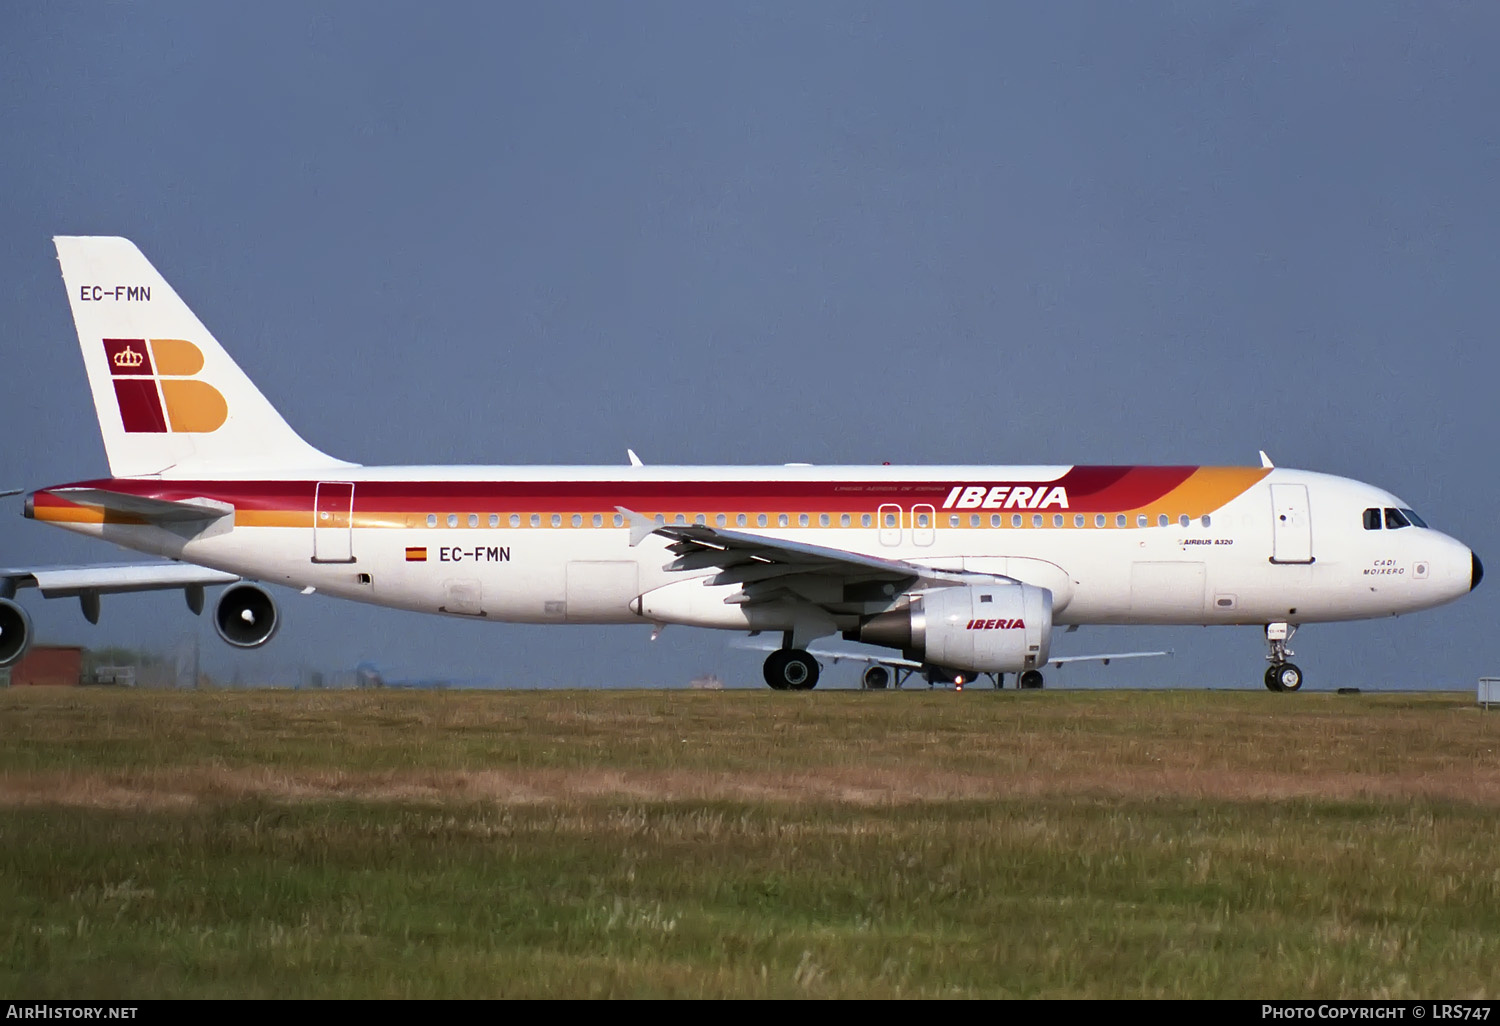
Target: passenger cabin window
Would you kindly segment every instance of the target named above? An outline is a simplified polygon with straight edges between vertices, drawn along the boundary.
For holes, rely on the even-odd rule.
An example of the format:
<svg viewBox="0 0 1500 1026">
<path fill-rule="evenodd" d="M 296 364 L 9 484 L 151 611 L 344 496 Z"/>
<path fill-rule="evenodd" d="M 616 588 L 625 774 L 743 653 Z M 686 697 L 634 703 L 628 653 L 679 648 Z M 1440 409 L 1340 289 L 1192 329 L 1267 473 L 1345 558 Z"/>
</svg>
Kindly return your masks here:
<svg viewBox="0 0 1500 1026">
<path fill-rule="evenodd" d="M 886 513 L 884 516 L 884 525 L 888 528 L 896 527 L 896 514 L 892 513 Z"/>
<path fill-rule="evenodd" d="M 819 526 L 826 527 L 830 526 L 830 517 L 827 513 L 819 515 Z"/>
<path fill-rule="evenodd" d="M 573 527 L 582 527 L 582 514 L 574 513 L 571 518 L 571 523 Z"/>
<path fill-rule="evenodd" d="M 458 522 L 457 514 L 450 514 L 447 515 L 447 526 L 451 528 L 456 527 Z"/>
<path fill-rule="evenodd" d="M 866 513 L 861 515 L 861 526 L 867 528 L 872 525 L 872 518 L 870 514 Z"/>
<path fill-rule="evenodd" d="M 719 513 L 721 514 L 716 514 L 715 521 L 717 527 L 723 527 L 727 525 L 727 518 L 725 514 Z"/>
<path fill-rule="evenodd" d="M 1378 508 L 1366 508 L 1363 513 L 1363 525 L 1365 530 L 1380 530 L 1382 527 L 1382 511 Z"/>
<path fill-rule="evenodd" d="M 778 526 L 783 527 L 789 526 L 789 519 L 788 514 L 783 513 L 778 515 Z"/>
<path fill-rule="evenodd" d="M 970 527 L 981 527 L 981 515 L 977 514 L 971 514 L 970 521 Z"/>
<path fill-rule="evenodd" d="M 520 514 L 512 513 L 509 517 L 509 526 L 513 528 L 520 526 Z"/>
<path fill-rule="evenodd" d="M 1211 526 L 1211 516 L 1205 513 L 1201 518 L 1201 526 L 1206 528 Z"/>
<path fill-rule="evenodd" d="M 477 528 L 479 523 L 479 518 L 477 514 L 472 513 L 468 515 L 468 526 L 471 528 Z"/>
<path fill-rule="evenodd" d="M 736 515 L 736 526 L 747 526 L 747 514 L 741 513 Z"/>
<path fill-rule="evenodd" d="M 757 526 L 764 527 L 768 525 L 768 517 L 766 513 L 757 514 Z"/>
<path fill-rule="evenodd" d="M 592 518 L 592 525 L 597 528 L 602 526 L 603 522 L 603 514 L 595 513 Z"/>
<path fill-rule="evenodd" d="M 809 515 L 804 513 L 799 515 L 798 521 L 800 526 L 805 527 L 809 525 Z"/>
<path fill-rule="evenodd" d="M 490 527 L 494 528 L 499 526 L 499 514 L 489 514 L 488 522 Z"/>
<path fill-rule="evenodd" d="M 540 514 L 532 513 L 529 519 L 530 526 L 534 528 L 540 526 Z"/>
<path fill-rule="evenodd" d="M 1082 514 L 1075 514 L 1074 519 L 1074 526 L 1077 528 L 1082 528 L 1086 526 L 1086 517 Z"/>
<path fill-rule="evenodd" d="M 550 522 L 552 527 L 556 528 L 561 526 L 562 520 L 561 514 L 554 513 L 551 516 Z"/>
<path fill-rule="evenodd" d="M 1102 514 L 1096 514 L 1095 519 L 1095 527 L 1102 528 L 1106 526 L 1106 515 L 1101 513 Z"/>
<path fill-rule="evenodd" d="M 1410 523 L 1403 514 L 1401 510 L 1394 508 L 1386 508 L 1384 511 L 1386 529 L 1398 529 L 1410 526 Z"/>
<path fill-rule="evenodd" d="M 1116 519 L 1116 527 L 1123 528 L 1127 526 L 1127 516 L 1124 514 L 1117 514 Z"/>
<path fill-rule="evenodd" d="M 852 522 L 850 514 L 845 513 L 840 515 L 840 527 L 850 527 Z"/>
<path fill-rule="evenodd" d="M 917 526 L 926 528 L 928 525 L 928 514 L 922 513 L 917 516 Z"/>
<path fill-rule="evenodd" d="M 624 519 L 622 514 L 617 513 L 613 515 L 613 525 L 616 527 L 623 527 Z"/>
<path fill-rule="evenodd" d="M 1185 514 L 1179 515 L 1179 526 L 1186 529 L 1190 524 L 1190 517 Z"/>
<path fill-rule="evenodd" d="M 1021 514 L 1017 513 L 1012 515 L 1011 522 L 1011 526 L 1018 528 L 1022 526 L 1023 519 Z"/>
<path fill-rule="evenodd" d="M 992 514 L 990 518 L 990 527 L 997 528 L 1001 526 L 1002 518 L 1000 514 Z"/>
<path fill-rule="evenodd" d="M 428 514 L 426 519 L 427 527 L 437 527 L 437 518 L 436 514 Z"/>
</svg>

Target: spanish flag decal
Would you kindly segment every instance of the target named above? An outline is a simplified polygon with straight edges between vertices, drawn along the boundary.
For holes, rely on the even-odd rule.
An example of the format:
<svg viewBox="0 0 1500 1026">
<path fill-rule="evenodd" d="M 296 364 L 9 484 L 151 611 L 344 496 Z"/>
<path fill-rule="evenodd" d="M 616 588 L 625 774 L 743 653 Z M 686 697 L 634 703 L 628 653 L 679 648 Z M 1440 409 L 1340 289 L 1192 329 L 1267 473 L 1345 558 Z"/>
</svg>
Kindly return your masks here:
<svg viewBox="0 0 1500 1026">
<path fill-rule="evenodd" d="M 423 562 L 427 561 L 427 547 L 406 547 L 405 551 L 406 555 L 406 561 L 411 562 Z"/>
</svg>

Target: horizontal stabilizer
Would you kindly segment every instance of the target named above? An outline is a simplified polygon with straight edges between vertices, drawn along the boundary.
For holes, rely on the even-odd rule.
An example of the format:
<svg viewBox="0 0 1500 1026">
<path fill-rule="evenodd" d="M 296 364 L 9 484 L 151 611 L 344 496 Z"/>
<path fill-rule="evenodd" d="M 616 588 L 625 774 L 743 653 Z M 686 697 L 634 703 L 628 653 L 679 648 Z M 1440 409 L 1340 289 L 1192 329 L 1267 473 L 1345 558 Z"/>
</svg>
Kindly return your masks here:
<svg viewBox="0 0 1500 1026">
<path fill-rule="evenodd" d="M 234 508 L 231 504 L 206 498 L 195 498 L 177 501 L 156 499 L 103 489 L 79 487 L 49 489 L 48 493 L 78 504 L 100 507 L 108 511 L 142 519 L 152 523 L 175 523 L 217 519 L 234 514 Z"/>
</svg>

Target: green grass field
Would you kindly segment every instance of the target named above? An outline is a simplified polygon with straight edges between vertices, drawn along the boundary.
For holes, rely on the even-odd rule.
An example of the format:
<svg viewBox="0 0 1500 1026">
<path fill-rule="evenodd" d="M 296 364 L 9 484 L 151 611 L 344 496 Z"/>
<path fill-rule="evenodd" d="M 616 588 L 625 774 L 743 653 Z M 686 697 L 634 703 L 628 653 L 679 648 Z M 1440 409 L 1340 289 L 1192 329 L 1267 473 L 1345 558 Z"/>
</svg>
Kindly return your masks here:
<svg viewBox="0 0 1500 1026">
<path fill-rule="evenodd" d="M 18 689 L 0 692 L 0 988 L 5 997 L 704 997 L 1493 998 L 1500 994 L 1500 713 L 1481 713 L 1470 695 L 1280 695 L 1245 692 L 773 692 L 769 691 L 215 692 Z"/>
</svg>

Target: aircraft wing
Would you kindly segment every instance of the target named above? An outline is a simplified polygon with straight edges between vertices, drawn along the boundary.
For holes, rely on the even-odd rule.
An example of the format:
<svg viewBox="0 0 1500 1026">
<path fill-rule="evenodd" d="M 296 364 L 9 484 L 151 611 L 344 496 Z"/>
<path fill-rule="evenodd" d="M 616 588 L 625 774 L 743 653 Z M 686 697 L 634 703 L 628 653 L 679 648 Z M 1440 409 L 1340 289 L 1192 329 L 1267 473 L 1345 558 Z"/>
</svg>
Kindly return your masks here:
<svg viewBox="0 0 1500 1026">
<path fill-rule="evenodd" d="M 1172 649 L 1163 651 L 1145 651 L 1056 657 L 1049 659 L 1049 664 L 1059 668 L 1066 663 L 1089 662 L 1097 661 L 1107 665 L 1111 660 L 1150 657 L 1161 657 L 1173 655 Z"/>
<path fill-rule="evenodd" d="M 807 651 L 816 658 L 825 659 L 834 664 L 844 660 L 916 670 L 924 669 L 925 664 L 900 657 L 848 650 L 813 647 Z M 1107 665 L 1110 661 L 1120 659 L 1172 656 L 1172 650 L 1062 656 L 1049 659 L 1048 664 L 1059 668 L 1066 663 L 1091 662 L 1097 661 Z M 766 651 L 773 651 L 781 646 L 775 643 L 748 640 L 736 643 L 735 647 Z"/>
<path fill-rule="evenodd" d="M 882 581 L 898 584 L 901 591 L 917 586 L 945 586 L 991 582 L 1016 583 L 1011 577 L 953 570 L 940 570 L 905 561 L 868 555 L 847 550 L 773 538 L 749 532 L 695 525 L 667 525 L 622 507 L 616 507 L 629 519 L 632 546 L 654 534 L 673 540 L 668 549 L 678 557 L 665 569 L 679 571 L 719 568 L 720 572 L 713 580 L 713 584 L 743 584 L 748 589 L 792 575 L 822 575 L 849 581 Z"/>
<path fill-rule="evenodd" d="M 179 562 L 103 564 L 24 568 L 0 568 L 0 591 L 10 596 L 17 588 L 36 587 L 45 598 L 73 597 L 88 592 L 103 594 L 169 589 L 230 583 L 241 579 L 234 574 Z"/>
</svg>

